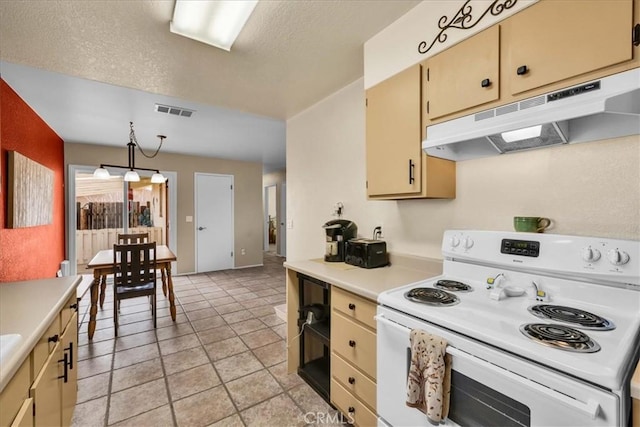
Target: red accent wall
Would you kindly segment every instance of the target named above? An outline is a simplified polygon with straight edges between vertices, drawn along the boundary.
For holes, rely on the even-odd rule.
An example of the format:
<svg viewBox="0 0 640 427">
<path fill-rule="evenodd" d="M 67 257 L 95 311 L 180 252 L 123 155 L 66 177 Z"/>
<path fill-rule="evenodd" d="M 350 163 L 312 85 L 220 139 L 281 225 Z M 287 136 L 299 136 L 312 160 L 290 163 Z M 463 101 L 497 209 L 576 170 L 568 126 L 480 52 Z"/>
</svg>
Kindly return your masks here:
<svg viewBox="0 0 640 427">
<path fill-rule="evenodd" d="M 65 254 L 64 201 L 64 150 L 63 141 L 18 95 L 4 80 L 0 79 L 0 141 L 1 181 L 0 192 L 1 198 L 0 221 L 0 282 L 14 281 L 54 277 Z M 7 163 L 8 151 L 15 151 L 52 170 L 54 175 L 53 219 L 52 224 L 33 227 L 10 229 L 6 228 L 8 183 Z"/>
</svg>

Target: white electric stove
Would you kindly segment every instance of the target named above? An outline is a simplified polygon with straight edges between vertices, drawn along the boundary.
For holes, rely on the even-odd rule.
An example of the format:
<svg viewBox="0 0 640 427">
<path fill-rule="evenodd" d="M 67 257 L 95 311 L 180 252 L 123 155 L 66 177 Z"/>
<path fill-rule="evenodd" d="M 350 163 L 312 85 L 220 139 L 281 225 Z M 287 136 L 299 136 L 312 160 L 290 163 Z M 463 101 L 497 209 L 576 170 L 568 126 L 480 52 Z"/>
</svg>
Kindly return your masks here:
<svg viewBox="0 0 640 427">
<path fill-rule="evenodd" d="M 378 300 L 378 410 L 381 424 L 400 425 L 428 425 L 424 413 L 404 405 L 410 329 L 419 328 L 446 338 L 453 368 L 452 410 L 446 424 L 537 426 L 550 425 L 628 425 L 630 406 L 629 379 L 638 357 L 640 325 L 640 242 L 634 241 L 546 234 L 474 231 L 448 231 L 444 233 L 442 249 L 444 260 L 442 276 L 382 293 Z"/>
</svg>

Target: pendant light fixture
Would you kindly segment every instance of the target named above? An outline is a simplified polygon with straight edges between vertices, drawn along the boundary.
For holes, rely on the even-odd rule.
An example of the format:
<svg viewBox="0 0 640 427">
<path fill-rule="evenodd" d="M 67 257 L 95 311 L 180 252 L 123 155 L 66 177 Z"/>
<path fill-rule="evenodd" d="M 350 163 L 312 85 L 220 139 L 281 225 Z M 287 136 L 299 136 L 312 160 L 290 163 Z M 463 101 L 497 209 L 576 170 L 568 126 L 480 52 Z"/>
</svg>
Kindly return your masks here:
<svg viewBox="0 0 640 427">
<path fill-rule="evenodd" d="M 129 143 L 127 144 L 128 152 L 128 166 L 124 166 L 107 164 L 102 164 L 93 172 L 93 177 L 99 179 L 107 179 L 111 176 L 106 167 L 125 169 L 128 169 L 124 176 L 124 181 L 129 182 L 140 182 L 140 177 L 136 170 L 152 171 L 154 172 L 151 178 L 151 183 L 163 183 L 167 180 L 160 172 L 158 169 L 141 168 L 135 166 L 135 148 L 137 147 L 144 156 L 148 158 L 152 158 L 156 157 L 160 150 L 166 136 L 162 135 L 156 135 L 160 139 L 160 143 L 154 154 L 147 154 L 138 143 L 135 134 L 133 127 L 133 122 L 130 122 L 130 128 Z"/>
</svg>

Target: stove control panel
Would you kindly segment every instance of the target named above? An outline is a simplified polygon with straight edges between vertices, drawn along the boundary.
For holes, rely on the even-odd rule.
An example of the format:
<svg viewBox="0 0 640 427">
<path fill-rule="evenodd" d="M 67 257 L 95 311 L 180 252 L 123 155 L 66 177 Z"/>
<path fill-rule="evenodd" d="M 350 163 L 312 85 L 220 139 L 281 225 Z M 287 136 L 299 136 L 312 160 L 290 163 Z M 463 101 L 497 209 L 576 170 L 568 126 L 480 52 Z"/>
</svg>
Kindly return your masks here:
<svg viewBox="0 0 640 427">
<path fill-rule="evenodd" d="M 534 257 L 538 257 L 540 249 L 540 243 L 536 241 L 531 241 L 508 239 L 502 239 L 501 246 L 501 253 L 506 254 L 523 256 Z"/>
</svg>

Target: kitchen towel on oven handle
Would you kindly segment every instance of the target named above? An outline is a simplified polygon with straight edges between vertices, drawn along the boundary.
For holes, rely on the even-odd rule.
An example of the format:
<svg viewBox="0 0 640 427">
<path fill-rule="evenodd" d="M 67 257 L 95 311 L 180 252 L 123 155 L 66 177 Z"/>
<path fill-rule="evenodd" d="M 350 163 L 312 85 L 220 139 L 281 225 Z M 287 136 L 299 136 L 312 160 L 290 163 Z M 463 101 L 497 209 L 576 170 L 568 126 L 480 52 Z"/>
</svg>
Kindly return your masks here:
<svg viewBox="0 0 640 427">
<path fill-rule="evenodd" d="M 432 424 L 437 425 L 448 416 L 450 387 L 451 379 L 450 357 L 446 354 L 447 342 L 444 338 L 431 334 L 419 329 L 413 329 L 410 334 L 411 352 L 411 362 L 407 382 L 407 406 L 417 408 L 426 414 L 428 421 Z"/>
</svg>

